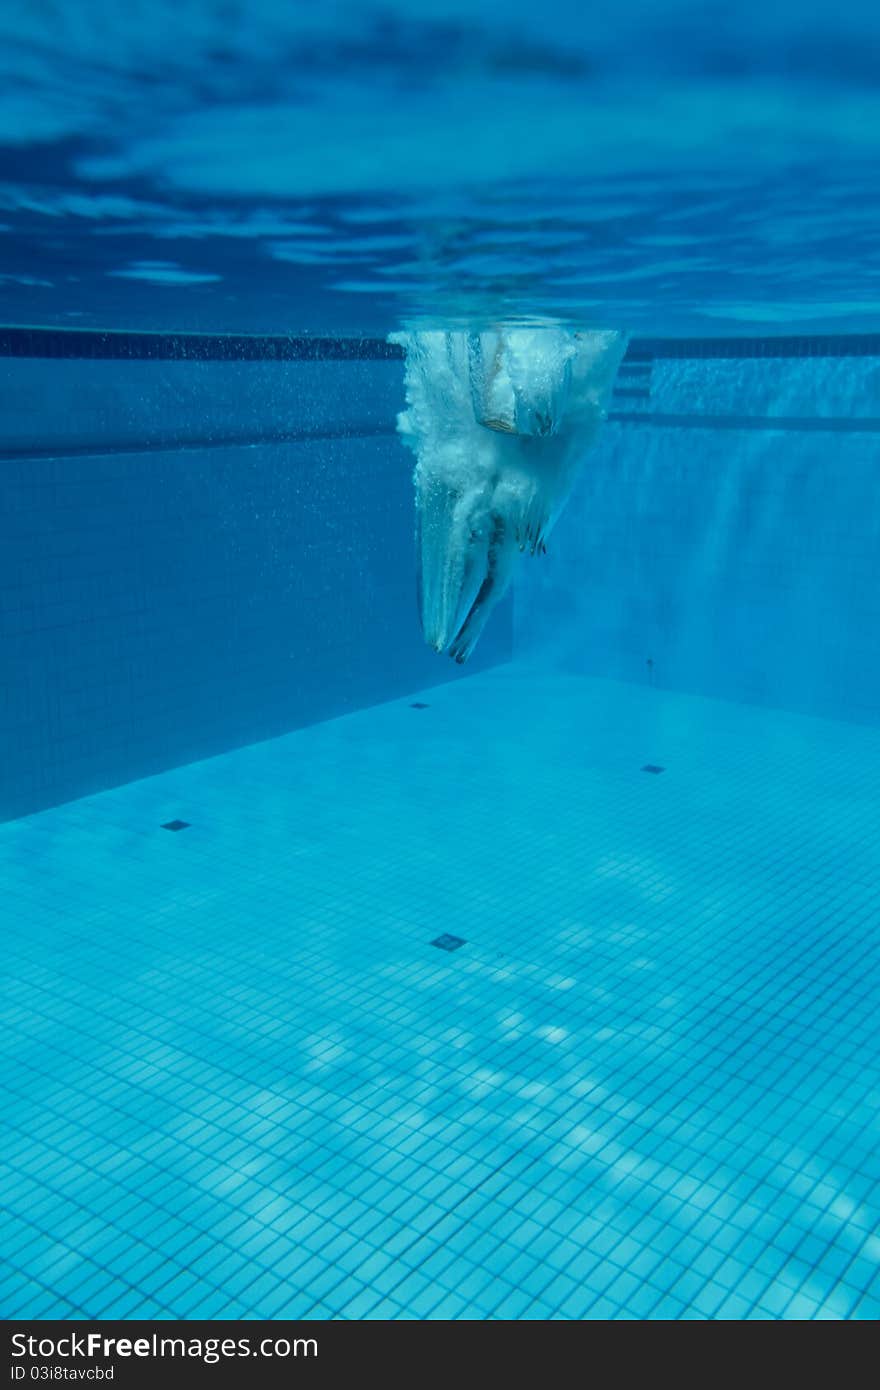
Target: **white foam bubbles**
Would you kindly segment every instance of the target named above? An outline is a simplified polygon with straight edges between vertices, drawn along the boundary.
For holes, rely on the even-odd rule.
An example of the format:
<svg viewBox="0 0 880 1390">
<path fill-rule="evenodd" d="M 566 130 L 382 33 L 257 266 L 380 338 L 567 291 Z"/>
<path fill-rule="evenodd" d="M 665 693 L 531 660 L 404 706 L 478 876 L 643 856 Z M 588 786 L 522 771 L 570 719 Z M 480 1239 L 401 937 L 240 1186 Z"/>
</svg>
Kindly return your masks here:
<svg viewBox="0 0 880 1390">
<path fill-rule="evenodd" d="M 601 425 L 626 342 L 619 332 L 581 332 L 555 325 L 532 327 L 504 325 L 475 330 L 420 330 L 390 336 L 406 350 L 407 409 L 398 416 L 398 432 L 416 455 L 415 483 L 419 547 L 419 585 L 422 626 L 428 644 L 462 662 L 470 655 L 490 613 L 508 588 L 518 552 L 540 553 L 569 494 L 584 455 Z"/>
</svg>

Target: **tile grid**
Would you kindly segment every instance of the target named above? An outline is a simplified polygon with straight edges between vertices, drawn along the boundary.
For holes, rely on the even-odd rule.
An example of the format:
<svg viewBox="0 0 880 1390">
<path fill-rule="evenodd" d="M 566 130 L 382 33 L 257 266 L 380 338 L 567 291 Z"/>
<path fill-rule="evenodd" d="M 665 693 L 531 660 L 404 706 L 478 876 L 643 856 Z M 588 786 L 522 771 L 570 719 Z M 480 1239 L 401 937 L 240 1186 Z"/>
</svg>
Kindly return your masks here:
<svg viewBox="0 0 880 1390">
<path fill-rule="evenodd" d="M 3 1310 L 64 1316 L 401 1317 L 872 1317 L 880 1305 L 875 1099 L 879 1086 L 876 1030 L 880 856 L 875 778 L 878 731 L 627 687 L 508 669 L 430 692 L 420 719 L 396 702 L 14 823 L 0 831 L 4 884 L 14 927 L 4 1004 L 3 1087 L 12 1136 L 2 1188 L 11 1273 L 0 1287 Z M 430 946 L 447 927 L 466 940 L 452 955 Z M 187 835 L 163 835 L 161 825 L 185 817 Z M 662 779 L 641 773 L 652 753 L 663 762 Z M 525 767 L 528 795 L 512 798 Z"/>
</svg>

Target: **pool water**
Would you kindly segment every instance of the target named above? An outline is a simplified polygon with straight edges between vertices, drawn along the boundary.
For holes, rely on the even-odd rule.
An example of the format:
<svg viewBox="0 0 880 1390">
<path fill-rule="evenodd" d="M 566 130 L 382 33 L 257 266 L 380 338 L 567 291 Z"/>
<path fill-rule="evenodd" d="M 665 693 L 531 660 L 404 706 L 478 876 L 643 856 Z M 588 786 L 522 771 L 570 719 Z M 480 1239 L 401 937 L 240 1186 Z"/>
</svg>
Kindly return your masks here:
<svg viewBox="0 0 880 1390">
<path fill-rule="evenodd" d="M 8 1314 L 49 1317 L 397 1318 L 876 1317 L 880 1307 L 876 1146 L 880 731 L 512 664 L 7 824 L 0 833 L 8 912 L 3 1087 L 12 1132 L 4 1153 Z"/>
<path fill-rule="evenodd" d="M 128 328 L 383 335 L 415 316 L 438 323 L 547 315 L 644 334 L 704 335 L 758 331 L 876 331 L 880 324 L 876 132 L 880 124 L 877 64 L 880 18 L 870 0 L 781 0 L 769 7 L 756 0 L 631 0 L 623 14 L 615 3 L 516 0 L 340 0 L 320 10 L 271 0 L 163 0 L 119 10 L 93 0 L 62 7 L 9 0 L 0 19 L 0 246 L 0 286 L 6 322 Z"/>
<path fill-rule="evenodd" d="M 0 32 L 0 897 L 4 930 L 0 1316 L 31 1319 L 842 1319 L 880 1316 L 880 582 L 880 305 L 877 239 L 877 15 L 866 7 L 655 4 L 576 6 L 342 3 L 319 17 L 261 0 L 244 7 L 181 0 L 145 8 L 4 9 Z M 607 411 L 544 554 L 526 556 L 465 665 L 428 649 L 418 623 L 413 463 L 395 427 L 406 400 L 401 332 L 495 330 L 625 331 Z"/>
</svg>

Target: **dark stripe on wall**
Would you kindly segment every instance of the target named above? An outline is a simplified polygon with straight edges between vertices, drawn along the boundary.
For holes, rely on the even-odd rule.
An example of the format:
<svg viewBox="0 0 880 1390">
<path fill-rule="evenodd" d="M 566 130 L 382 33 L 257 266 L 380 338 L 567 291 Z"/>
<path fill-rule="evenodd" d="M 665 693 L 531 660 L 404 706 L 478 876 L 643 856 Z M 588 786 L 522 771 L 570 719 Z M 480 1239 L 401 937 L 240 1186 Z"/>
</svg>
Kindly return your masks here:
<svg viewBox="0 0 880 1390">
<path fill-rule="evenodd" d="M 880 333 L 868 334 L 820 335 L 675 339 L 637 338 L 630 341 L 626 361 L 651 361 L 659 359 L 724 359 L 737 360 L 761 358 L 769 359 L 792 358 L 826 358 L 880 356 Z"/>
<path fill-rule="evenodd" d="M 389 425 L 346 429 L 291 432 L 262 432 L 258 434 L 214 434 L 210 436 L 169 435 L 132 442 L 119 440 L 76 444 L 66 443 L 0 447 L 0 462 L 25 459 L 50 459 L 194 451 L 212 449 L 300 444 L 332 439 L 393 438 L 396 434 L 395 426 Z M 700 430 L 725 430 L 880 434 L 880 418 L 849 419 L 838 417 L 775 418 L 771 417 L 692 415 L 610 411 L 607 418 L 611 423 Z"/>
<path fill-rule="evenodd" d="M 0 357 L 111 360 L 207 361 L 384 361 L 403 360 L 403 348 L 376 338 L 324 338 L 299 336 L 162 333 L 7 326 L 0 328 Z M 823 358 L 880 356 L 880 334 L 675 339 L 641 338 L 631 339 L 623 366 L 628 369 L 659 359 L 684 359 Z"/>
<path fill-rule="evenodd" d="M 673 428 L 721 430 L 745 430 L 771 432 L 782 431 L 863 434 L 880 434 L 880 418 L 739 416 L 735 415 L 666 414 L 650 412 L 619 412 L 611 411 L 606 418 L 613 423 L 646 425 L 659 428 Z"/>
<path fill-rule="evenodd" d="M 0 446 L 0 462 L 13 460 L 69 458 L 114 455 L 141 454 L 269 445 L 299 444 L 338 439 L 356 439 L 394 437 L 397 432 L 394 424 L 370 426 L 361 425 L 348 428 L 305 430 L 292 432 L 228 433 L 214 433 L 207 435 L 164 434 L 131 442 L 120 440 L 70 444 L 63 442 L 25 446 L 18 445 Z"/>
<path fill-rule="evenodd" d="M 0 327 L 0 357 L 106 360 L 143 360 L 213 362 L 234 361 L 360 361 L 403 360 L 403 349 L 379 339 L 329 338 L 79 330 L 32 327 Z"/>
</svg>

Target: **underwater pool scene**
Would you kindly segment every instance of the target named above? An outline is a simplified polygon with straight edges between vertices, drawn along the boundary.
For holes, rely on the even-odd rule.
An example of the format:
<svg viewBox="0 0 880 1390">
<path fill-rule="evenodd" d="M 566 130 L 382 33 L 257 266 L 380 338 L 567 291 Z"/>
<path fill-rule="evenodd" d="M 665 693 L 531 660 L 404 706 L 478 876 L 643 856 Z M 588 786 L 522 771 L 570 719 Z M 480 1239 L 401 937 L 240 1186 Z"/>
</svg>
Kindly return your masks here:
<svg viewBox="0 0 880 1390">
<path fill-rule="evenodd" d="M 269 0 L 11 0 L 0 13 L 0 912 L 4 953 L 0 1081 L 0 1318 L 46 1320 L 875 1320 L 880 1312 L 880 11 L 865 4 L 632 0 L 632 4 L 342 0 L 320 7 Z"/>
</svg>

